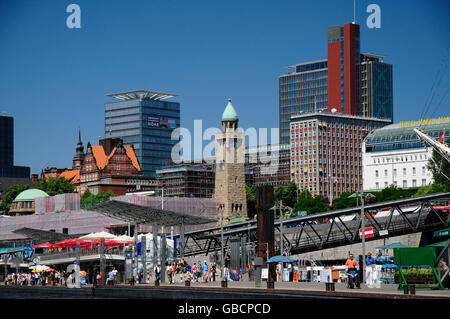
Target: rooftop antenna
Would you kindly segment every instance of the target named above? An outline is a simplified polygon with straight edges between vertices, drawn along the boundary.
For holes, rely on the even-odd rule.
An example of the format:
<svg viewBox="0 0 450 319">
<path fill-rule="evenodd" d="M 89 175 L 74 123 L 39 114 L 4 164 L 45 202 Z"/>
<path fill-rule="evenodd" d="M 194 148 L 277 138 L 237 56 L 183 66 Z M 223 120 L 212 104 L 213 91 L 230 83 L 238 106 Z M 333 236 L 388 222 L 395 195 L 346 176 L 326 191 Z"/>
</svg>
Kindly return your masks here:
<svg viewBox="0 0 450 319">
<path fill-rule="evenodd" d="M 356 0 L 354 0 L 354 15 L 353 24 L 357 23 L 356 22 Z"/>
</svg>

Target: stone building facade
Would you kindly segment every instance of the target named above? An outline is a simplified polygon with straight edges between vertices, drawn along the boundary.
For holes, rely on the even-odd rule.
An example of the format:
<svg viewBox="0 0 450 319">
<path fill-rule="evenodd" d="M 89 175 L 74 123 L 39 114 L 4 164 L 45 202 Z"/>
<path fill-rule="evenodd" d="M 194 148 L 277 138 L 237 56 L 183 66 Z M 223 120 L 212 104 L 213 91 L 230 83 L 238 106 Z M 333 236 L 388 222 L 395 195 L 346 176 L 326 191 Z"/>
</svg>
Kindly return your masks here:
<svg viewBox="0 0 450 319">
<path fill-rule="evenodd" d="M 224 224 L 228 222 L 231 218 L 242 217 L 247 217 L 244 161 L 245 137 L 243 132 L 237 131 L 238 125 L 238 119 L 236 111 L 231 103 L 230 98 L 222 117 L 222 132 L 217 134 L 215 140 L 216 160 L 215 183 L 215 192 L 214 196 L 218 201 L 219 208 L 223 214 Z"/>
</svg>

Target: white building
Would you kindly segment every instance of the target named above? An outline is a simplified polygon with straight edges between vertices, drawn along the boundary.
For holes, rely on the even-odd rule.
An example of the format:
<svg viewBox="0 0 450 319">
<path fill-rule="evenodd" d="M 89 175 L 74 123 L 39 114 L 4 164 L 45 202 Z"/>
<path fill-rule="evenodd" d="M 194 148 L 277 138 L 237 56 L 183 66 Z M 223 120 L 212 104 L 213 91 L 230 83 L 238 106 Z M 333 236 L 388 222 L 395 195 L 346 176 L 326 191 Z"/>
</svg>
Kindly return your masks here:
<svg viewBox="0 0 450 319">
<path fill-rule="evenodd" d="M 374 190 L 381 190 L 389 186 L 393 185 L 400 188 L 416 188 L 428 185 L 433 182 L 432 175 L 427 166 L 428 162 L 432 155 L 432 147 L 423 143 L 414 132 L 413 128 L 419 126 L 422 131 L 428 135 L 437 139 L 443 131 L 447 139 L 450 135 L 450 121 L 443 121 L 437 120 L 433 123 L 418 126 L 416 121 L 413 126 L 404 123 L 394 124 L 375 130 L 367 136 L 363 145 L 363 187 L 365 191 Z"/>
</svg>

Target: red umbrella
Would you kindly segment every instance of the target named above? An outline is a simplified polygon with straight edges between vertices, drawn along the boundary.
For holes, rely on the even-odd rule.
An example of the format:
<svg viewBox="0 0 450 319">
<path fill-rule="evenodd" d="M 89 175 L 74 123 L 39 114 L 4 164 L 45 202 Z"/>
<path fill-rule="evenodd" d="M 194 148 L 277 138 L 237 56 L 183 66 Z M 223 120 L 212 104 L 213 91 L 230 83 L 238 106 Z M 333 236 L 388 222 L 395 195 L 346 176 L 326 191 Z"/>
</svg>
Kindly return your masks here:
<svg viewBox="0 0 450 319">
<path fill-rule="evenodd" d="M 94 246 L 94 241 L 92 240 L 81 239 L 77 238 L 72 238 L 74 239 L 69 239 L 58 242 L 53 245 L 53 247 L 58 248 L 75 248 L 77 245 L 77 243 L 80 243 L 80 248 L 89 248 L 92 246 Z"/>
<path fill-rule="evenodd" d="M 50 272 L 55 271 L 55 269 L 49 268 L 46 269 L 42 272 Z"/>
<path fill-rule="evenodd" d="M 53 246 L 54 245 L 48 242 L 45 243 L 43 243 L 33 246 L 33 248 L 52 248 Z"/>
</svg>

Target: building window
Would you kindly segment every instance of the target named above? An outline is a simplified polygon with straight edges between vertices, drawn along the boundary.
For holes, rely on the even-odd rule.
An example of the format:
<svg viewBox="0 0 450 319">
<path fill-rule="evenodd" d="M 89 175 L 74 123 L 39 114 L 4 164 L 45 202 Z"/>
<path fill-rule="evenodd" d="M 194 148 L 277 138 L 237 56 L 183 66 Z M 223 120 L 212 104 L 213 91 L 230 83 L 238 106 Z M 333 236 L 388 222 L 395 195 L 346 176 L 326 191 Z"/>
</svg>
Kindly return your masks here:
<svg viewBox="0 0 450 319">
<path fill-rule="evenodd" d="M 412 187 L 417 187 L 417 182 L 414 178 L 412 181 Z"/>
<path fill-rule="evenodd" d="M 377 181 L 376 184 L 375 183 L 376 186 L 377 191 L 379 188 L 379 183 Z"/>
<path fill-rule="evenodd" d="M 405 180 L 403 180 L 403 188 L 407 188 L 407 181 Z"/>
<path fill-rule="evenodd" d="M 422 186 L 426 186 L 426 179 L 422 179 Z"/>
<path fill-rule="evenodd" d="M 406 168 L 403 168 L 403 176 L 406 176 Z"/>
</svg>

